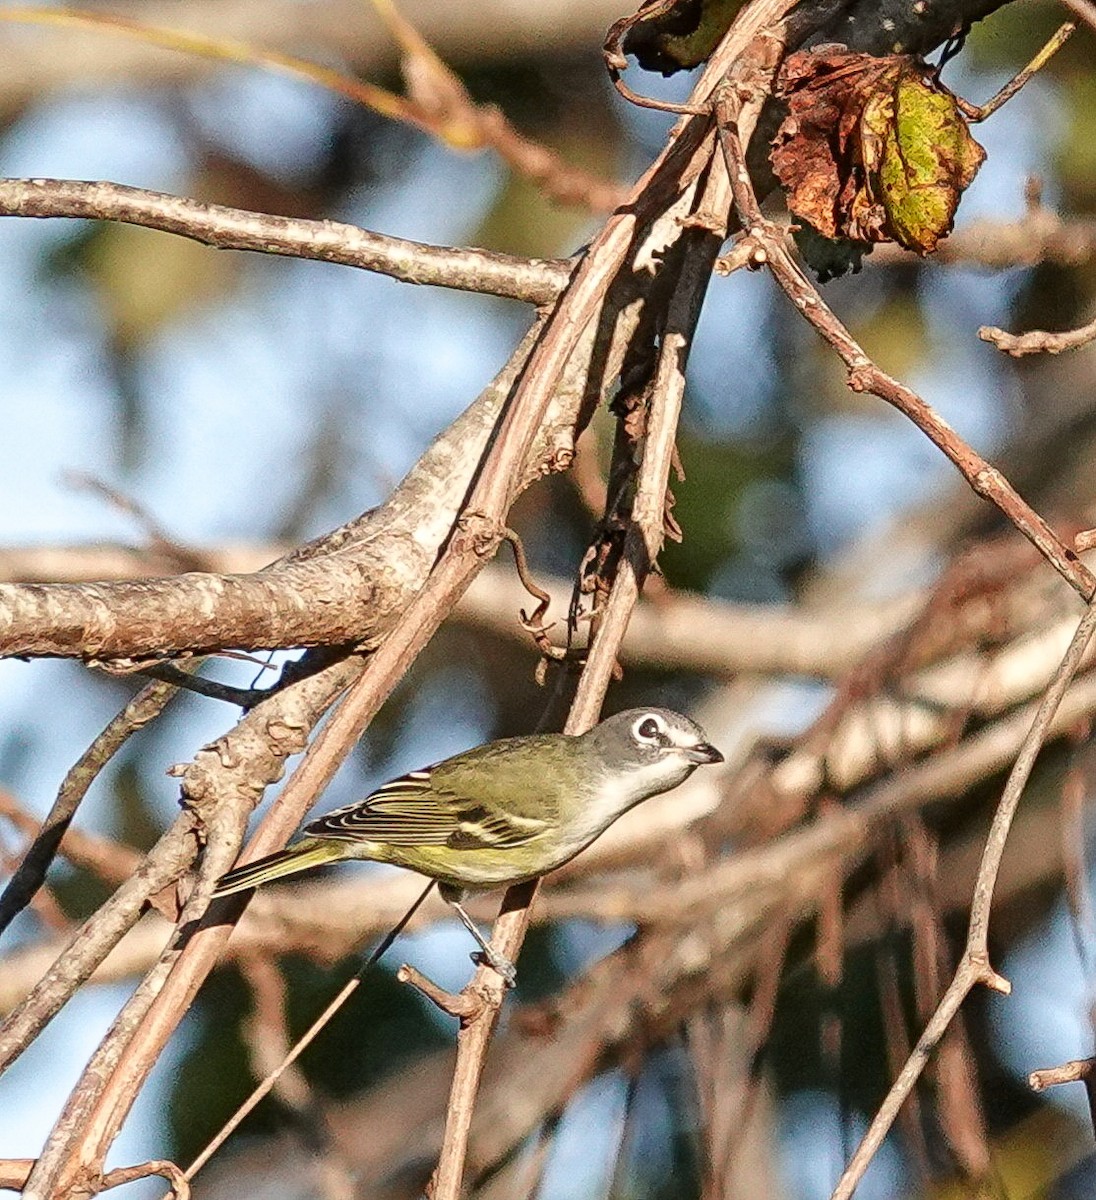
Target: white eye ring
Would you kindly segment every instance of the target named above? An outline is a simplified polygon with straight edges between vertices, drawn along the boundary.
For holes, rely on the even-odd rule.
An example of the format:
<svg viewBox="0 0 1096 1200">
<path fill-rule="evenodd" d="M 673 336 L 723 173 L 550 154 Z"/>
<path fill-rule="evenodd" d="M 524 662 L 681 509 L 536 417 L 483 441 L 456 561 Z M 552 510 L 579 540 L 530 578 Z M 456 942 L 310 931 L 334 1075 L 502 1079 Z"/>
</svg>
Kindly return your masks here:
<svg viewBox="0 0 1096 1200">
<path fill-rule="evenodd" d="M 633 737 L 639 742 L 657 745 L 661 745 L 665 738 L 666 730 L 664 722 L 655 714 L 647 714 L 637 719 L 632 728 Z"/>
</svg>

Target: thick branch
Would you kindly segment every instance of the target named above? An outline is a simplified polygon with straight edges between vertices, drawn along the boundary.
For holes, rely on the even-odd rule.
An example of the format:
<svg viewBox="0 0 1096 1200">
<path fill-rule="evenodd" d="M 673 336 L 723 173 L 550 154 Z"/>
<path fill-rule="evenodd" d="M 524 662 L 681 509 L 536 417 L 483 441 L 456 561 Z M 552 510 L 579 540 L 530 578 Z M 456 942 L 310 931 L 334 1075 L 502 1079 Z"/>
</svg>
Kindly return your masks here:
<svg viewBox="0 0 1096 1200">
<path fill-rule="evenodd" d="M 902 629 L 921 600 L 915 595 L 884 604 L 843 603 L 831 610 L 728 602 L 685 591 L 670 591 L 655 600 L 638 604 L 620 647 L 621 662 L 723 675 L 784 673 L 837 679 L 883 638 Z M 120 579 L 167 574 L 172 566 L 153 551 L 125 546 L 99 545 L 45 546 L 0 550 L 0 582 L 36 582 Z M 510 566 L 490 565 L 478 576 L 454 611 L 453 619 L 533 646 L 517 615 L 529 605 L 529 596 Z M 244 545 L 202 548 L 194 553 L 215 573 L 247 573 L 285 552 L 283 547 Z M 537 583 L 552 597 L 546 620 L 556 622 L 567 612 L 572 584 L 562 578 L 537 575 Z"/>
<path fill-rule="evenodd" d="M 94 660 L 159 658 L 181 653 L 202 654 L 228 648 L 261 649 L 301 646 L 367 645 L 392 615 L 391 601 L 400 597 L 374 580 L 370 555 L 363 561 L 353 557 L 325 557 L 280 564 L 250 576 L 222 576 L 194 573 L 169 578 L 80 584 L 0 584 L 0 655 L 18 657 L 60 656 Z"/>
<path fill-rule="evenodd" d="M 794 12 L 789 22 L 796 45 L 799 24 L 817 28 L 819 17 L 828 10 L 833 13 L 824 23 L 824 40 L 840 42 L 857 51 L 878 54 L 901 53 L 926 54 L 950 37 L 960 34 L 976 22 L 1005 6 L 1008 0 L 851 0 L 807 0 L 802 14 Z"/>
<path fill-rule="evenodd" d="M 400 617 L 434 562 L 467 493 L 497 417 L 537 338 L 534 326 L 508 364 L 478 400 L 434 442 L 382 506 L 252 576 L 220 576 L 193 573 L 168 579 L 82 585 L 0 585 L 0 655 L 136 658 L 217 648 L 270 648 L 307 644 L 371 646 Z M 588 402 L 583 364 L 589 365 L 589 351 L 555 389 L 546 418 L 513 482 L 518 491 L 546 473 L 566 467 L 572 458 L 576 423 Z M 318 642 L 308 635 L 309 628 L 323 631 Z"/>
</svg>

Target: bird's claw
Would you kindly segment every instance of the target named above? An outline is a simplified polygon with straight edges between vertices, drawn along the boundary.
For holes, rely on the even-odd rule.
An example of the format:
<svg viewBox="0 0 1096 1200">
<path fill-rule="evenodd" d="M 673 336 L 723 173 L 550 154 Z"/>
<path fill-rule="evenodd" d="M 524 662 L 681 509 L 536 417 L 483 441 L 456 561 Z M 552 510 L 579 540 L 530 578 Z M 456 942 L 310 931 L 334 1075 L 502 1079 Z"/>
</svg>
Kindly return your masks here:
<svg viewBox="0 0 1096 1200">
<path fill-rule="evenodd" d="M 492 951 L 480 951 L 474 952 L 470 955 L 471 959 L 477 966 L 486 965 L 492 969 L 502 978 L 507 989 L 513 989 L 516 985 L 517 973 L 513 963 Z"/>
</svg>

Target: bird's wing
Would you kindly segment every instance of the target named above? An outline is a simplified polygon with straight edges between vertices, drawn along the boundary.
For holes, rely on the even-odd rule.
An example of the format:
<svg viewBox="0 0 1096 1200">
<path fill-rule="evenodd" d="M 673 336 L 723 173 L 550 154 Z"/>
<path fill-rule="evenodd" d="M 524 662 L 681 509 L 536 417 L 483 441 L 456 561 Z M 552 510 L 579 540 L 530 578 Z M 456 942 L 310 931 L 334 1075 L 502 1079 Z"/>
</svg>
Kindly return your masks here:
<svg viewBox="0 0 1096 1200">
<path fill-rule="evenodd" d="M 457 849 L 495 848 L 520 845 L 543 831 L 548 823 L 540 819 L 512 814 L 492 804 L 467 798 L 433 780 L 428 771 L 415 771 L 391 781 L 361 801 L 329 812 L 306 826 L 304 832 L 314 836 L 354 840 L 369 840 L 394 846 L 448 845 Z"/>
</svg>

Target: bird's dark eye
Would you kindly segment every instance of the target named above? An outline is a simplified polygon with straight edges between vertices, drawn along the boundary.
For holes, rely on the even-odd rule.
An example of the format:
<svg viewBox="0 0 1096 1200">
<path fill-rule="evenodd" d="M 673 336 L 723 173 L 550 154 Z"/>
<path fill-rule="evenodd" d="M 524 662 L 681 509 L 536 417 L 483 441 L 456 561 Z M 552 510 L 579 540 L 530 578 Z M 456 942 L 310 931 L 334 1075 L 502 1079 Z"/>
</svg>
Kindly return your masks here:
<svg viewBox="0 0 1096 1200">
<path fill-rule="evenodd" d="M 657 741 L 661 732 L 659 723 L 655 718 L 648 717 L 639 724 L 636 729 L 637 736 L 643 740 L 652 741 Z"/>
</svg>

